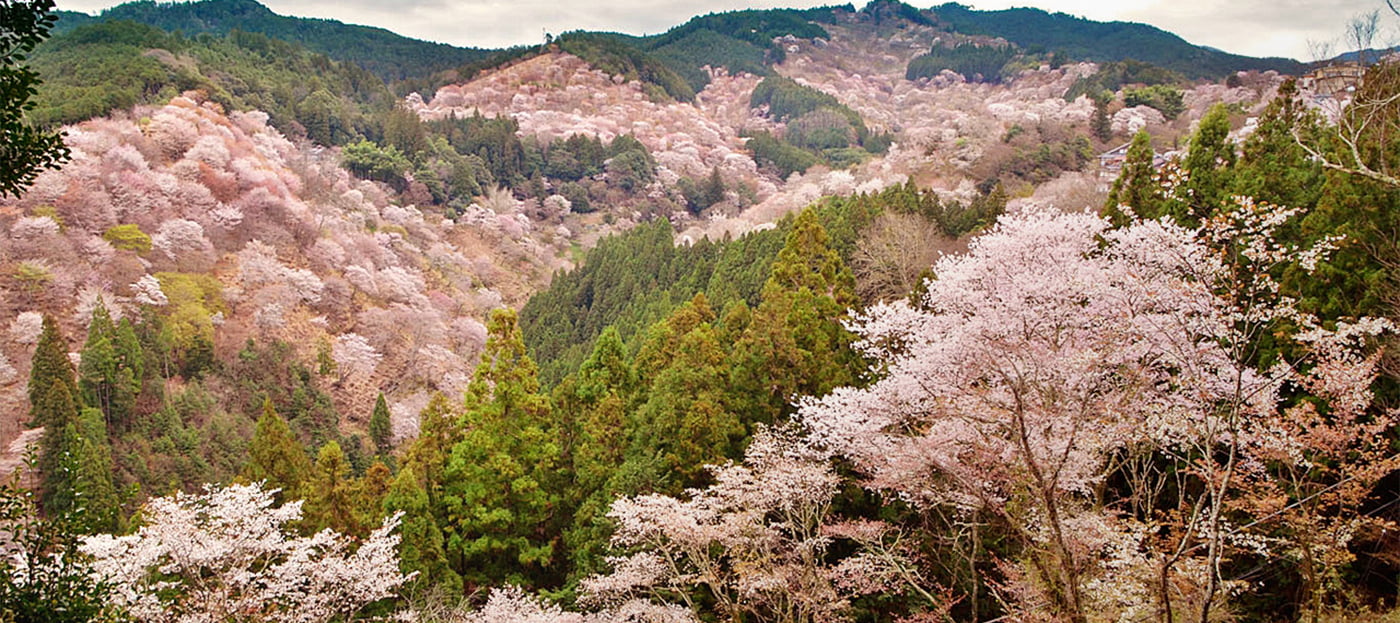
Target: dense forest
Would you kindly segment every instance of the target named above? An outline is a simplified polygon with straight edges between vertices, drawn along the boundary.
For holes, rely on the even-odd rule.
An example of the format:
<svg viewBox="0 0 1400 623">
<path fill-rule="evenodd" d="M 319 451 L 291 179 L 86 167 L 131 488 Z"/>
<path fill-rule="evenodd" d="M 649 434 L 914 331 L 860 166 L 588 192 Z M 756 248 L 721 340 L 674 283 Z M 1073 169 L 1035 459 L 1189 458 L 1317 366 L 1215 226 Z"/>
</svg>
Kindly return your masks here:
<svg viewBox="0 0 1400 623">
<path fill-rule="evenodd" d="M 384 31 L 274 15 L 256 2 L 215 0 L 192 4 L 129 3 L 92 19 L 50 17 L 50 1 L 17 8 L 17 51 L 0 58 L 0 127 L 16 167 L 0 173 L 0 396 L 7 479 L 0 488 L 0 621 L 832 622 L 837 621 L 1391 621 L 1397 610 L 1397 321 L 1400 61 L 1374 63 L 1347 101 L 1322 106 L 1304 81 L 1244 70 L 1287 65 L 1200 50 L 1130 60 L 1116 49 L 1174 37 L 1145 26 L 1104 25 L 1025 9 L 983 13 L 950 4 L 925 12 L 901 3 L 706 14 L 655 37 L 576 32 L 499 54 L 420 46 Z M 895 117 L 868 93 L 966 108 Z M 1095 153 L 1127 141 L 1121 165 L 1094 169 Z M 812 68 L 833 54 L 850 62 L 826 75 Z M 821 77 L 866 85 L 852 97 Z M 402 88 L 442 85 L 432 98 Z"/>
</svg>

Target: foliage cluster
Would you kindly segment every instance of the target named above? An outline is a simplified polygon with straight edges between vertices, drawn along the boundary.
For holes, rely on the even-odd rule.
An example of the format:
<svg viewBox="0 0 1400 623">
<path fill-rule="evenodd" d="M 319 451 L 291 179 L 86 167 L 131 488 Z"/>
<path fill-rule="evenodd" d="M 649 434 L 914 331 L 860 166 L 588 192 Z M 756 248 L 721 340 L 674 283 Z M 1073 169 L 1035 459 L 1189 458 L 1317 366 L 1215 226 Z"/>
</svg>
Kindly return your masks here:
<svg viewBox="0 0 1400 623">
<path fill-rule="evenodd" d="M 1124 22 L 1096 22 L 1062 13 L 1049 13 L 1041 9 L 1019 8 L 991 11 L 978 11 L 964 5 L 949 3 L 932 8 L 938 21 L 956 32 L 1000 37 L 1025 48 L 1038 47 L 1075 60 L 1110 62 L 1134 59 L 1181 73 L 1189 78 L 1219 78 L 1242 69 L 1275 70 L 1290 74 L 1302 73 L 1303 65 L 1291 59 L 1273 58 L 1260 59 L 1231 54 L 1192 45 L 1174 35 L 1144 24 Z"/>
<path fill-rule="evenodd" d="M 964 43 L 951 47 L 936 44 L 929 53 L 915 57 L 908 64 L 905 76 L 907 80 L 915 80 L 937 76 L 942 70 L 949 70 L 962 75 L 970 81 L 993 83 L 999 83 L 1003 76 L 1003 69 L 1018 53 L 1014 47 L 1009 45 L 982 45 L 971 43 Z"/>
</svg>

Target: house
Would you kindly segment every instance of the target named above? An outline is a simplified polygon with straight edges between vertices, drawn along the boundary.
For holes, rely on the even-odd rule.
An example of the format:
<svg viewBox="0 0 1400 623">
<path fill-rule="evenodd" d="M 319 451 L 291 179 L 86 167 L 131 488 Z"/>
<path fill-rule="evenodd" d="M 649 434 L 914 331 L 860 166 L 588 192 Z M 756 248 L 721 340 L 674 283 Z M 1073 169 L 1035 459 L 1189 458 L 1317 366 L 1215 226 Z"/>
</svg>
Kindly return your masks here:
<svg viewBox="0 0 1400 623">
<path fill-rule="evenodd" d="M 1122 169 L 1127 157 L 1127 153 L 1131 142 L 1121 145 L 1099 155 L 1098 159 L 1102 173 L 1116 175 Z M 1152 166 L 1157 169 L 1164 165 L 1174 153 L 1154 151 Z"/>
<path fill-rule="evenodd" d="M 1345 98 L 1361 85 L 1366 69 L 1358 63 L 1338 63 L 1318 68 L 1302 77 L 1299 82 L 1300 88 L 1310 92 L 1317 97 Z"/>
</svg>

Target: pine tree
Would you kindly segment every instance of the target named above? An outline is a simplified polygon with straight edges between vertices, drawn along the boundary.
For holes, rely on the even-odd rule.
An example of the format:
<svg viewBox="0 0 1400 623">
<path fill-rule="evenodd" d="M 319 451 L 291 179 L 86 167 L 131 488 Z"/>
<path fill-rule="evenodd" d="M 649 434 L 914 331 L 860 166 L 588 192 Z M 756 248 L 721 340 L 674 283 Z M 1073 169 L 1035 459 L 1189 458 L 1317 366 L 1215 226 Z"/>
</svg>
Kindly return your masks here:
<svg viewBox="0 0 1400 623">
<path fill-rule="evenodd" d="M 377 454 L 382 457 L 389 456 L 392 451 L 390 414 L 384 395 L 381 391 L 377 398 L 372 415 L 368 423 L 369 435 L 375 446 Z"/>
<path fill-rule="evenodd" d="M 311 470 L 311 464 L 304 447 L 293 435 L 286 421 L 277 414 L 270 399 L 264 399 L 262 415 L 258 420 L 253 438 L 249 446 L 249 460 L 243 475 L 252 481 L 265 481 L 264 488 L 281 490 L 277 498 L 279 502 L 302 498 L 304 481 Z"/>
<path fill-rule="evenodd" d="M 30 421 L 31 426 L 44 426 L 65 421 L 66 412 L 52 410 L 45 399 L 55 381 L 64 384 L 67 398 L 70 402 L 78 395 L 73 366 L 68 354 L 67 342 L 52 317 L 45 314 L 42 329 L 33 357 L 28 386 L 28 398 L 31 406 Z"/>
<path fill-rule="evenodd" d="M 561 453 L 551 422 L 551 410 L 546 396 L 540 394 L 535 364 L 526 354 L 514 310 L 496 310 L 492 315 L 482 360 L 468 389 L 462 419 L 463 437 L 452 448 L 445 472 L 444 503 L 450 532 L 448 549 L 455 558 L 457 571 L 472 584 L 511 582 L 527 584 L 547 583 L 556 552 L 555 536 L 559 532 L 561 489 L 568 484 L 557 479 Z"/>
</svg>

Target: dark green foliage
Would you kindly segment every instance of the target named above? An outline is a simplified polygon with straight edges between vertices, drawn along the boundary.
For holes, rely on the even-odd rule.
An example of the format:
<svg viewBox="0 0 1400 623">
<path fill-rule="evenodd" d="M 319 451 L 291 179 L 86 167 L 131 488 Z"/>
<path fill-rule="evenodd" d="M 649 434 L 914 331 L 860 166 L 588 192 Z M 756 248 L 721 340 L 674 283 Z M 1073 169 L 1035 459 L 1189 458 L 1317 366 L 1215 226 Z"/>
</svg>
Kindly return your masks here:
<svg viewBox="0 0 1400 623">
<path fill-rule="evenodd" d="M 555 513 L 568 477 L 561 473 L 560 448 L 547 397 L 540 394 L 536 368 L 526 352 L 513 310 L 496 310 L 492 315 L 482 360 L 467 390 L 464 411 L 458 423 L 462 439 L 452 446 L 444 474 L 443 502 L 447 528 L 449 556 L 456 560 L 455 570 L 473 585 L 513 582 L 545 583 L 557 571 L 555 561 L 560 519 Z"/>
<path fill-rule="evenodd" d="M 629 456 L 654 464 L 662 479 L 652 485 L 653 490 L 674 495 L 686 488 L 700 485 L 706 471 L 703 466 L 738 457 L 746 431 L 740 416 L 729 407 L 728 395 L 730 390 L 726 349 L 714 325 L 715 315 L 703 293 L 698 293 L 692 300 L 679 308 L 668 319 L 651 327 L 636 360 L 640 381 L 648 387 L 646 399 L 638 408 L 631 423 Z"/>
<path fill-rule="evenodd" d="M 959 202 L 938 202 L 935 197 L 929 218 L 936 223 L 944 235 L 955 239 L 969 233 L 975 232 L 990 226 L 1004 213 L 1007 200 L 1007 196 L 999 183 L 976 198 L 970 203 L 965 205 Z"/>
<path fill-rule="evenodd" d="M 838 386 L 853 384 L 859 359 L 850 348 L 851 334 L 841 325 L 856 302 L 853 277 L 837 250 L 830 246 L 830 239 L 815 209 L 807 209 L 795 219 L 774 262 L 760 302 L 732 351 L 729 376 L 734 396 L 729 403 L 751 434 L 756 424 L 774 424 L 793 412 L 789 402 L 793 396 L 821 396 Z"/>
<path fill-rule="evenodd" d="M 1125 105 L 1129 107 L 1144 105 L 1151 107 L 1161 112 L 1166 119 L 1173 120 L 1184 111 L 1185 107 L 1181 90 L 1167 85 L 1160 84 L 1139 88 L 1129 88 L 1124 90 Z"/>
<path fill-rule="evenodd" d="M 651 43 L 650 54 L 665 64 L 686 80 L 690 87 L 698 93 L 710 82 L 709 74 L 703 70 L 704 65 L 727 68 L 730 73 L 746 72 L 757 75 L 768 75 L 770 71 L 766 63 L 768 46 L 760 45 L 707 29 L 697 29 L 680 36 L 667 38 L 664 44 Z"/>
<path fill-rule="evenodd" d="M 31 401 L 31 411 L 42 410 L 46 415 L 46 421 L 41 441 L 38 465 L 41 476 L 40 492 L 46 509 L 67 508 L 67 499 L 71 496 L 72 474 L 68 473 L 68 453 L 75 452 L 80 441 L 77 437 L 78 410 L 67 385 L 59 380 L 54 380 L 47 387 L 37 402 Z M 58 496 L 64 496 L 65 500 L 60 501 Z"/>
<path fill-rule="evenodd" d="M 951 3 L 933 7 L 937 20 L 960 33 L 999 36 L 1025 48 L 1036 47 L 1064 52 L 1071 59 L 1101 62 L 1135 59 L 1180 72 L 1190 78 L 1217 78 L 1229 73 L 1245 69 L 1277 70 L 1283 73 L 1301 73 L 1304 69 L 1302 64 L 1290 59 L 1274 58 L 1260 59 L 1231 54 L 1193 45 L 1172 34 L 1148 25 L 1124 22 L 1097 22 L 1061 13 L 1049 13 L 1041 9 L 1019 8 L 995 11 L 979 11 L 960 4 Z"/>
<path fill-rule="evenodd" d="M 620 76 L 626 80 L 637 80 L 658 88 L 660 92 L 652 91 L 653 99 L 660 95 L 679 101 L 688 102 L 694 99 L 696 90 L 682 77 L 665 64 L 634 46 L 623 36 L 604 33 L 569 32 L 558 37 L 555 42 L 563 51 L 576 55 L 588 62 L 593 67 L 614 76 Z"/>
<path fill-rule="evenodd" d="M 1155 218 L 1161 215 L 1165 205 L 1153 169 L 1154 152 L 1151 143 L 1151 136 L 1144 130 L 1140 130 L 1134 137 L 1128 149 L 1123 166 L 1109 193 L 1101 213 L 1117 225 L 1125 225 L 1129 219 L 1120 206 L 1128 206 L 1136 214 L 1145 218 Z"/>
<path fill-rule="evenodd" d="M 391 434 L 392 434 L 389 410 L 383 392 L 378 395 L 368 426 L 370 438 L 374 444 L 377 454 L 381 456 L 388 456 L 392 451 Z"/>
<path fill-rule="evenodd" d="M 1088 95 L 1097 102 L 1102 98 L 1112 99 L 1113 94 L 1126 85 L 1140 85 L 1147 86 L 1183 84 L 1187 79 L 1179 73 L 1137 60 L 1128 59 L 1120 61 L 1105 63 L 1092 75 L 1077 79 L 1064 96 L 1065 100 L 1072 101 L 1083 95 Z"/>
<path fill-rule="evenodd" d="M 788 35 L 803 39 L 830 38 L 826 30 L 807 21 L 813 19 L 808 13 L 821 14 L 821 10 L 801 11 L 787 9 L 745 10 L 700 16 L 661 35 L 639 41 L 651 54 L 683 77 L 696 93 L 709 83 L 709 78 L 702 68 L 707 65 L 714 68 L 725 67 L 730 73 L 747 72 L 757 75 L 771 75 L 768 64 L 783 61 L 784 53 L 781 43 L 774 43 L 774 39 Z"/>
<path fill-rule="evenodd" d="M 227 406 L 230 411 L 244 414 L 251 419 L 264 411 L 264 402 L 270 399 L 278 413 L 285 414 L 286 420 L 302 443 L 311 448 L 317 448 L 329 441 L 342 441 L 339 429 L 340 417 L 328 395 L 318 387 L 313 372 L 297 360 L 288 344 L 281 342 L 260 345 L 250 341 L 236 358 L 222 365 L 219 377 L 233 388 Z"/>
<path fill-rule="evenodd" d="M 521 313 L 521 326 L 533 356 L 544 363 L 540 377 L 551 385 L 579 366 L 590 351 L 593 340 L 607 327 L 614 326 L 624 341 L 628 341 L 712 283 L 723 284 L 726 293 L 719 299 L 723 305 L 738 298 L 750 298 L 755 305 L 771 259 L 781 245 L 782 233 L 758 232 L 721 246 L 704 240 L 691 246 L 676 247 L 669 222 L 660 220 L 639 226 L 626 234 L 603 239 L 576 271 L 555 277 L 550 289 L 531 298 Z"/>
<path fill-rule="evenodd" d="M 477 177 L 476 181 L 485 186 L 500 182 L 504 183 L 522 179 L 532 173 L 527 168 L 525 147 L 517 136 L 518 124 L 512 119 L 506 116 L 487 118 L 479 114 L 469 117 L 448 119 L 427 124 L 431 132 L 444 137 L 448 143 L 457 153 L 467 157 L 476 156 L 485 164 L 489 172 L 488 180 Z"/>
<path fill-rule="evenodd" d="M 1000 174 L 1010 175 L 1037 185 L 1055 179 L 1063 172 L 1081 170 L 1094 159 L 1095 153 L 1087 138 L 1081 136 L 1065 141 L 1044 140 L 1032 148 L 1018 148 L 1014 156 L 1001 165 Z"/>
<path fill-rule="evenodd" d="M 329 442 L 321 447 L 316 460 L 303 482 L 303 494 L 305 499 L 303 520 L 313 532 L 328 528 L 344 534 L 363 535 L 363 528 L 356 506 L 358 502 L 355 482 L 352 475 L 352 469 L 346 455 L 337 442 Z"/>
<path fill-rule="evenodd" d="M 1112 94 L 1106 91 L 1093 94 L 1094 110 L 1090 123 L 1091 133 L 1101 142 L 1110 141 L 1113 135 L 1111 119 L 1107 113 L 1107 108 L 1112 99 Z"/>
<path fill-rule="evenodd" d="M 906 80 L 913 80 L 933 77 L 946 69 L 962 75 L 970 81 L 996 83 L 1001 81 L 1003 69 L 1017 54 L 1016 50 L 1010 46 L 979 45 L 970 43 L 966 43 L 951 47 L 936 44 L 930 52 L 912 59 L 906 69 Z"/>
<path fill-rule="evenodd" d="M 362 178 L 384 182 L 401 190 L 406 184 L 404 175 L 409 169 L 410 163 L 403 153 L 393 146 L 381 147 L 370 141 L 364 140 L 346 145 L 341 151 L 342 163 L 344 167 Z"/>
<path fill-rule="evenodd" d="M 768 115 L 777 120 L 784 121 L 822 109 L 830 109 L 838 111 L 849 119 L 853 124 L 860 121 L 859 115 L 843 105 L 834 97 L 817 89 L 803 85 L 783 76 L 769 76 L 760 81 L 752 93 L 749 104 L 751 108 L 768 107 Z"/>
<path fill-rule="evenodd" d="M 68 352 L 66 340 L 51 316 L 45 314 L 41 331 L 32 360 L 29 379 L 27 387 L 31 426 L 45 426 L 63 421 L 68 415 L 61 404 L 49 404 L 47 399 L 55 382 L 62 384 L 70 401 L 78 394 L 74 370 Z"/>
<path fill-rule="evenodd" d="M 256 430 L 248 449 L 248 462 L 242 474 L 252 482 L 265 482 L 265 488 L 281 490 L 277 499 L 284 501 L 303 498 L 304 487 L 311 472 L 311 464 L 304 447 L 298 442 L 285 421 L 276 412 L 270 400 L 264 400 L 262 414 L 258 420 Z"/>
<path fill-rule="evenodd" d="M 60 134 L 37 129 L 26 118 L 26 114 L 36 106 L 32 99 L 41 74 L 25 65 L 28 56 L 48 35 L 57 17 L 51 14 L 54 4 L 51 0 L 10 1 L 0 6 L 0 164 L 0 197 L 17 195 L 34 180 L 40 171 L 57 167 L 69 156 Z"/>
<path fill-rule="evenodd" d="M 124 319 L 120 330 L 112 321 L 100 298 L 92 312 L 87 338 L 82 351 L 78 373 L 79 392 L 84 405 L 99 409 L 108 424 L 120 430 L 129 426 L 136 400 L 140 392 L 144 369 L 143 354 L 130 323 Z"/>
<path fill-rule="evenodd" d="M 129 2 L 104 11 L 99 20 L 129 20 L 152 25 L 170 31 L 180 31 L 190 36 L 203 33 L 223 35 L 236 31 L 260 34 L 295 43 L 336 60 L 354 63 L 376 74 L 385 81 L 417 76 L 425 76 L 486 57 L 488 51 L 410 39 L 381 28 L 347 24 L 332 20 L 279 16 L 253 0 L 205 0 L 200 2 L 172 3 L 147 1 Z M 59 28 L 68 27 L 66 19 Z"/>
<path fill-rule="evenodd" d="M 1294 138 L 1295 129 L 1300 136 L 1315 136 L 1319 128 L 1319 118 L 1298 100 L 1296 81 L 1289 80 L 1280 86 L 1279 93 L 1260 117 L 1255 130 L 1243 143 L 1232 181 L 1232 192 L 1278 205 L 1308 207 L 1316 205 L 1321 196 L 1325 180 L 1322 166 L 1307 154 Z"/>
<path fill-rule="evenodd" d="M 685 199 L 687 209 L 694 215 L 698 215 L 704 210 L 724 200 L 727 187 L 719 173 L 717 166 L 704 180 L 695 180 L 688 178 L 682 178 L 678 184 L 678 188 Z"/>
<path fill-rule="evenodd" d="M 818 163 L 819 159 L 814 155 L 766 132 L 756 132 L 747 137 L 746 147 L 753 153 L 754 158 L 760 165 L 773 167 L 783 179 L 794 173 L 799 173 Z"/>
<path fill-rule="evenodd" d="M 1186 186 L 1189 204 L 1185 211 L 1172 214 L 1182 223 L 1192 226 L 1215 214 L 1230 197 L 1232 170 L 1236 161 L 1235 145 L 1229 138 L 1230 127 L 1229 112 L 1225 104 L 1217 104 L 1202 117 L 1182 164 L 1189 176 Z"/>
<path fill-rule="evenodd" d="M 35 66 L 47 80 L 37 97 L 36 119 L 44 123 L 71 123 L 141 103 L 162 103 L 183 91 L 198 89 L 228 110 L 261 109 L 269 114 L 273 125 L 292 136 L 302 133 L 322 144 L 340 144 L 361 135 L 379 136 L 374 115 L 393 106 L 394 97 L 379 78 L 354 65 L 339 63 L 299 46 L 256 33 L 237 31 L 219 36 L 205 34 L 191 39 L 128 21 L 101 21 L 76 28 L 47 42 L 35 52 Z"/>
<path fill-rule="evenodd" d="M 382 506 L 385 514 L 402 511 L 404 515 L 399 531 L 401 542 L 399 550 L 401 570 L 406 573 L 416 572 L 420 574 L 411 583 L 409 594 L 426 592 L 429 587 L 437 586 L 447 595 L 460 595 L 462 590 L 462 579 L 448 566 L 444 545 L 444 537 L 433 512 L 433 508 L 418 475 L 411 466 L 405 466 L 398 474 L 383 501 Z"/>
<path fill-rule="evenodd" d="M 42 516 L 31 491 L 7 483 L 0 486 L 0 523 L 7 536 L 7 555 L 0 559 L 0 620 L 16 623 L 88 623 L 99 620 L 116 622 L 127 620 L 109 611 L 111 587 L 103 582 L 95 582 L 79 549 L 81 531 L 75 523 L 83 516 Z M 41 560 L 51 564 L 38 564 Z"/>
</svg>

